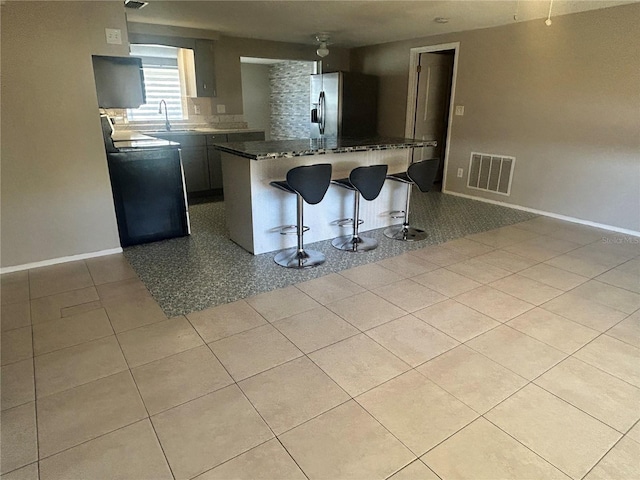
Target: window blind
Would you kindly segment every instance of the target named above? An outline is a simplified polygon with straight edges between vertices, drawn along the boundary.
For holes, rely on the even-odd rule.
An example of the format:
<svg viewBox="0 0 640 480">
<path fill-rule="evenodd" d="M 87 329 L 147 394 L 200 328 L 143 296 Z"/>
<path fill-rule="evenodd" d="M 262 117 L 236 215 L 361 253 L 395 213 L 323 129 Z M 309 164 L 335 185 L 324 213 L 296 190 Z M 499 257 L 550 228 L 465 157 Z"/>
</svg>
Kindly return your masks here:
<svg viewBox="0 0 640 480">
<path fill-rule="evenodd" d="M 136 109 L 128 109 L 128 121 L 155 121 L 164 120 L 164 110 L 159 114 L 159 104 L 161 100 L 165 100 L 167 104 L 169 120 L 183 120 L 182 95 L 177 59 L 148 57 L 141 57 L 144 76 L 147 103 Z"/>
</svg>

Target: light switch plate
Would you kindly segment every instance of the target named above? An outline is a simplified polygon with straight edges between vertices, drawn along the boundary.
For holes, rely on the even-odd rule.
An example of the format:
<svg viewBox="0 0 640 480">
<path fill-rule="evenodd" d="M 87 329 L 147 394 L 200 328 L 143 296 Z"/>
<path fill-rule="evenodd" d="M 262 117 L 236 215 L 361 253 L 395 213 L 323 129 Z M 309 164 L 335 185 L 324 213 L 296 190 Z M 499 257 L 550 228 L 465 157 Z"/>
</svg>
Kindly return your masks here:
<svg viewBox="0 0 640 480">
<path fill-rule="evenodd" d="M 455 109 L 455 115 L 459 116 L 463 116 L 464 114 L 464 106 L 456 106 Z"/>
<path fill-rule="evenodd" d="M 217 113 L 222 114 L 226 113 L 226 106 L 221 104 L 220 104 L 216 106 Z"/>
<path fill-rule="evenodd" d="M 463 170 L 462 168 L 458 168 L 457 172 L 457 176 L 458 178 L 462 178 L 463 176 Z"/>
<path fill-rule="evenodd" d="M 119 45 L 122 44 L 121 31 L 120 29 L 115 29 L 105 28 L 106 40 L 107 44 L 115 44 Z"/>
</svg>

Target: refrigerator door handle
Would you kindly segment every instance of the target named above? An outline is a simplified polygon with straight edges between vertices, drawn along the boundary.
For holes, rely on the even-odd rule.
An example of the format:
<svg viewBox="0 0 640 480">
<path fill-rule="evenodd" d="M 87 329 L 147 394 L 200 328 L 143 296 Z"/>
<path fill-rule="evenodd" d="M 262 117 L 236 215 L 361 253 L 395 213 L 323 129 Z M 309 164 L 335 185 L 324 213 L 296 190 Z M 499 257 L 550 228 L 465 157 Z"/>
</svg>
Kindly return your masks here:
<svg viewBox="0 0 640 480">
<path fill-rule="evenodd" d="M 325 95 L 324 91 L 321 91 L 319 97 L 319 111 L 318 115 L 319 125 L 319 130 L 320 134 L 324 134 L 325 127 L 326 123 L 325 110 Z"/>
</svg>

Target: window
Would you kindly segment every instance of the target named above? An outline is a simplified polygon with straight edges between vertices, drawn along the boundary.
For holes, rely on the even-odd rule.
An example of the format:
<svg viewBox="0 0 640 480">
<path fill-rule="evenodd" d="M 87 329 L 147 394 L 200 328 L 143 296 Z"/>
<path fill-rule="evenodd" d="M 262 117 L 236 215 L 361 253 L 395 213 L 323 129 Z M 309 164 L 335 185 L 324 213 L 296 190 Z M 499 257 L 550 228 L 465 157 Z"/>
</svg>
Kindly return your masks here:
<svg viewBox="0 0 640 480">
<path fill-rule="evenodd" d="M 129 121 L 159 121 L 164 119 L 164 109 L 159 113 L 160 100 L 166 100 L 169 120 L 182 120 L 187 118 L 186 99 L 186 87 L 184 83 L 183 66 L 185 54 L 193 57 L 193 51 L 174 47 L 159 45 L 137 45 L 131 45 L 131 56 L 141 57 L 144 76 L 147 103 L 136 109 L 127 109 L 127 116 Z"/>
</svg>

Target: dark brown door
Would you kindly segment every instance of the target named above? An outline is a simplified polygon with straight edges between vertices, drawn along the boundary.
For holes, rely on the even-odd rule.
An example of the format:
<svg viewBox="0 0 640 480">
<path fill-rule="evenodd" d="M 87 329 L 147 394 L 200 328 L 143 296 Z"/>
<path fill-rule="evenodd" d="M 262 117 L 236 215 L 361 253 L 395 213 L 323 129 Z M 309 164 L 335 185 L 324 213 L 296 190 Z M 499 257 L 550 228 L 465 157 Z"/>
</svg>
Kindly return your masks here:
<svg viewBox="0 0 640 480">
<path fill-rule="evenodd" d="M 446 145 L 453 67 L 454 51 L 444 51 L 435 53 L 421 53 L 419 61 L 418 88 L 416 99 L 416 113 L 414 134 L 415 138 L 438 141 L 437 147 L 427 147 L 414 153 L 414 157 L 414 161 L 430 158 L 440 158 L 440 167 L 435 181 L 442 181 L 444 157 Z M 420 155 L 417 159 L 415 155 Z"/>
</svg>

